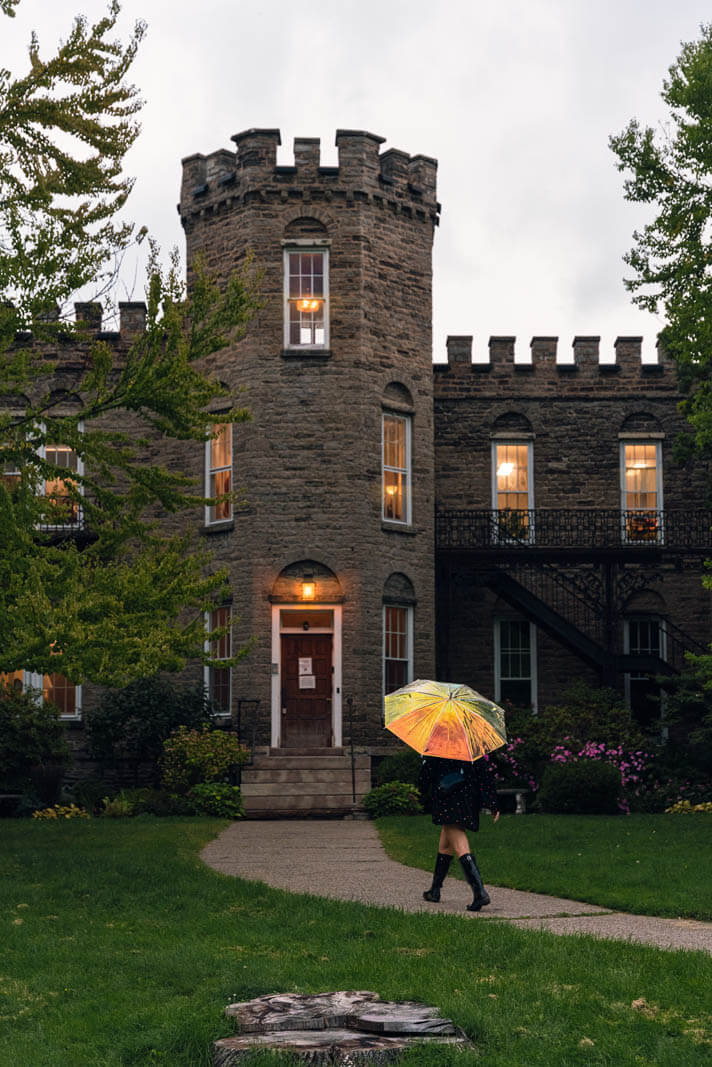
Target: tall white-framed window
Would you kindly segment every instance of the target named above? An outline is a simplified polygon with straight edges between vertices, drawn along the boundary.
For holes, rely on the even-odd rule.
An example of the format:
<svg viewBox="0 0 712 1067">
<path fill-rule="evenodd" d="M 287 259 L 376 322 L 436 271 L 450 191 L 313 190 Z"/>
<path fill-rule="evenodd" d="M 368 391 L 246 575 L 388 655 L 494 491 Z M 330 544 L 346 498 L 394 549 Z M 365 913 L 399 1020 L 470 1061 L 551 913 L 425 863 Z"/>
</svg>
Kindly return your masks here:
<svg viewBox="0 0 712 1067">
<path fill-rule="evenodd" d="M 59 672 L 43 675 L 21 670 L 0 673 L 0 684 L 6 688 L 21 690 L 32 689 L 41 695 L 41 700 L 54 703 L 59 708 L 60 718 L 68 720 L 77 720 L 81 719 L 82 701 L 82 687 L 72 682 Z"/>
<path fill-rule="evenodd" d="M 662 541 L 663 532 L 662 440 L 622 439 L 620 443 L 620 470 L 623 539 L 628 542 Z"/>
<path fill-rule="evenodd" d="M 640 725 L 646 727 L 663 717 L 664 693 L 655 680 L 654 673 L 640 671 L 626 674 L 624 679 L 626 701 Z M 624 620 L 624 650 L 627 654 L 656 657 L 662 660 L 667 659 L 667 647 L 665 621 L 657 616 L 633 616 Z"/>
<path fill-rule="evenodd" d="M 44 701 L 52 702 L 59 707 L 61 717 L 65 719 L 81 719 L 81 686 L 74 683 L 60 673 L 55 673 L 42 675 L 42 692 Z"/>
<path fill-rule="evenodd" d="M 217 714 L 227 716 L 231 715 L 232 705 L 232 668 L 211 664 L 204 667 L 204 683 L 210 700 Z M 232 657 L 232 611 L 230 605 L 223 605 L 206 614 L 206 626 L 209 632 L 225 628 L 225 632 L 212 640 L 206 640 L 206 650 L 214 661 L 227 660 Z"/>
<path fill-rule="evenodd" d="M 328 248 L 309 244 L 294 243 L 284 247 L 284 348 L 327 348 L 329 343 L 329 299 Z"/>
<path fill-rule="evenodd" d="M 533 623 L 522 619 L 503 618 L 495 620 L 494 636 L 495 652 L 495 699 L 500 703 L 505 701 L 519 707 L 531 707 L 536 711 L 537 701 L 536 645 L 536 629 Z"/>
<path fill-rule="evenodd" d="M 413 680 L 413 607 L 409 606 L 385 604 L 383 608 L 383 632 L 384 636 L 383 655 L 383 685 L 385 694 L 392 692 Z"/>
<path fill-rule="evenodd" d="M 214 503 L 206 506 L 205 523 L 209 525 L 230 520 L 233 516 L 233 501 L 228 495 L 232 490 L 233 442 L 232 424 L 213 424 L 210 431 L 215 435 L 206 442 L 205 451 L 205 495 L 212 499 L 221 498 Z"/>
<path fill-rule="evenodd" d="M 534 533 L 533 515 L 534 501 L 533 466 L 533 442 L 529 440 L 513 440 L 494 439 L 492 443 L 492 506 L 496 513 L 496 528 L 498 540 L 533 541 Z"/>
<path fill-rule="evenodd" d="M 0 467 L 0 481 L 10 493 L 19 485 L 21 478 L 21 472 L 16 462 L 8 461 Z"/>
<path fill-rule="evenodd" d="M 42 481 L 42 493 L 51 505 L 42 525 L 57 529 L 76 526 L 81 523 L 82 513 L 78 497 L 82 495 L 83 489 L 80 479 L 84 472 L 83 462 L 75 450 L 68 445 L 48 442 L 41 446 L 39 450 L 40 458 L 57 469 Z"/>
<path fill-rule="evenodd" d="M 411 483 L 411 452 L 412 420 L 410 416 L 384 412 L 382 418 L 382 517 L 384 521 L 410 524 L 412 520 Z"/>
</svg>

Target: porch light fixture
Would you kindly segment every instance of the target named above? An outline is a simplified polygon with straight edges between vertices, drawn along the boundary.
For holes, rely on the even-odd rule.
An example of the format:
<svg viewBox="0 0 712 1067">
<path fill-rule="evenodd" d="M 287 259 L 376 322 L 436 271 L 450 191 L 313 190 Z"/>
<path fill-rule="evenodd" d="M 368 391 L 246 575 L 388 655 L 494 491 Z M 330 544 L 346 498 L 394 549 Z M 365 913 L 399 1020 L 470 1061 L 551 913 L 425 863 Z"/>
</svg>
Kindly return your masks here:
<svg viewBox="0 0 712 1067">
<path fill-rule="evenodd" d="M 296 300 L 296 307 L 299 312 L 312 313 L 318 311 L 322 305 L 322 300 L 313 298 L 304 298 Z"/>
<path fill-rule="evenodd" d="M 301 593 L 303 601 L 312 601 L 315 599 L 316 585 L 312 577 L 305 577 L 302 582 Z"/>
</svg>

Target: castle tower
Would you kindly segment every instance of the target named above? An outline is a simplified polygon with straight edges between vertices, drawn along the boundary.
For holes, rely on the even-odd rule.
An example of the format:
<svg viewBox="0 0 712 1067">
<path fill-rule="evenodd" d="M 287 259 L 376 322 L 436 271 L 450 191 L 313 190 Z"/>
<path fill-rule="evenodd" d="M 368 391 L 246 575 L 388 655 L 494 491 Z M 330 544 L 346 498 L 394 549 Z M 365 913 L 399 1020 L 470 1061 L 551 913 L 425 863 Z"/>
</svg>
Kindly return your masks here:
<svg viewBox="0 0 712 1067">
<path fill-rule="evenodd" d="M 217 672 L 215 683 L 234 715 L 240 700 L 260 700 L 257 741 L 279 750 L 337 750 L 350 740 L 346 707 L 352 707 L 354 741 L 372 752 L 389 745 L 381 726 L 383 693 L 412 678 L 432 676 L 434 669 L 433 418 L 431 334 L 432 241 L 439 210 L 436 200 L 436 160 L 392 149 L 381 153 L 382 138 L 363 131 L 337 130 L 338 167 L 320 166 L 319 139 L 296 138 L 293 166 L 277 166 L 278 129 L 250 129 L 234 136 L 237 154 L 223 151 L 185 158 L 179 211 L 186 235 L 188 265 L 201 253 L 209 268 L 224 276 L 253 254 L 264 304 L 243 341 L 215 355 L 213 372 L 251 412 L 252 422 L 234 427 L 231 458 L 227 440 L 209 451 L 205 470 L 220 483 L 231 462 L 233 485 L 244 490 L 246 503 L 231 514 L 208 514 L 204 531 L 217 564 L 230 568 L 234 644 L 254 640 L 254 648 L 228 679 Z"/>
</svg>

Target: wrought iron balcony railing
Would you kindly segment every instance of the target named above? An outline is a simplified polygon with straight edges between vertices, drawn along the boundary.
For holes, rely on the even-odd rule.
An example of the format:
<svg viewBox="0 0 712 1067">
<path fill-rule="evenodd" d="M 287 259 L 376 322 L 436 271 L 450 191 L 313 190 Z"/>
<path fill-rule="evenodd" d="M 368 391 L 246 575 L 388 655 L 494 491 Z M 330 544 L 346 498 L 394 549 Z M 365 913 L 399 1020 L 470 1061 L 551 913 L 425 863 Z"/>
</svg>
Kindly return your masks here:
<svg viewBox="0 0 712 1067">
<path fill-rule="evenodd" d="M 633 548 L 663 546 L 671 548 L 712 552 L 712 509 L 669 510 L 563 509 L 544 509 L 522 510 L 443 510 L 436 513 L 436 544 L 439 549 L 522 547 L 557 548 Z"/>
</svg>

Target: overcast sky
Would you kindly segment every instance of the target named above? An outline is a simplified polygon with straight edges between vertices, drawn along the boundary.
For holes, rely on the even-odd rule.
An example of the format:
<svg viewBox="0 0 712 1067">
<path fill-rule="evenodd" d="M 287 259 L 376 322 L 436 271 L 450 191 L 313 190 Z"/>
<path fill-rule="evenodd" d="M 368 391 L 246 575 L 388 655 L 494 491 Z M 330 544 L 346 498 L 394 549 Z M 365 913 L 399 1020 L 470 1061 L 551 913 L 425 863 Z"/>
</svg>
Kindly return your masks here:
<svg viewBox="0 0 712 1067">
<path fill-rule="evenodd" d="M 601 335 L 601 352 L 611 352 L 616 335 L 644 335 L 644 351 L 651 357 L 660 323 L 632 306 L 622 283 L 633 228 L 645 221 L 640 209 L 626 203 L 607 139 L 634 117 L 654 126 L 665 117 L 658 92 L 682 42 L 697 38 L 701 22 L 712 20 L 712 6 L 699 0 L 334 0 L 199 0 L 121 0 L 124 30 L 141 18 L 149 27 L 132 75 L 145 100 L 140 139 L 127 158 L 127 172 L 137 177 L 129 212 L 139 225 L 146 224 L 164 247 L 184 244 L 176 209 L 182 156 L 233 147 L 230 136 L 248 127 L 279 127 L 283 136 L 278 162 L 291 163 L 293 137 L 321 137 L 323 164 L 336 164 L 335 129 L 364 129 L 387 138 L 385 146 L 436 157 L 442 216 L 434 246 L 434 359 L 443 359 L 447 334 L 474 334 L 475 353 L 485 354 L 489 335 L 516 334 L 518 353 L 527 354 L 532 335 L 559 335 L 559 352 L 569 354 L 574 334 Z M 15 20 L 0 19 L 0 66 L 24 73 L 30 30 L 36 28 L 47 51 L 68 31 L 75 13 L 95 19 L 106 11 L 106 0 L 22 0 Z"/>
</svg>

